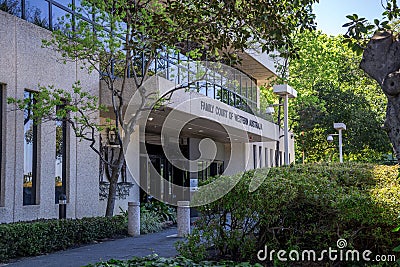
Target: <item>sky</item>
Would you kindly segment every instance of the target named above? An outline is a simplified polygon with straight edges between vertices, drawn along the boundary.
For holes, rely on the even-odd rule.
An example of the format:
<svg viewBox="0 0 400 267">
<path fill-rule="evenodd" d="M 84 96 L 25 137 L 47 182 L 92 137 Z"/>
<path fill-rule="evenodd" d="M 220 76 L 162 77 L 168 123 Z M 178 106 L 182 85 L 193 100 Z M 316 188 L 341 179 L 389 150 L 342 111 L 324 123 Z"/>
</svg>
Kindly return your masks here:
<svg viewBox="0 0 400 267">
<path fill-rule="evenodd" d="M 364 17 L 370 21 L 376 18 L 380 19 L 383 11 L 381 4 L 381 0 L 320 0 L 320 4 L 315 4 L 313 8 L 316 15 L 317 25 L 317 29 L 321 30 L 325 33 L 331 35 L 343 34 L 346 32 L 345 28 L 342 28 L 342 25 L 349 21 L 345 16 L 356 13 L 360 17 Z"/>
</svg>

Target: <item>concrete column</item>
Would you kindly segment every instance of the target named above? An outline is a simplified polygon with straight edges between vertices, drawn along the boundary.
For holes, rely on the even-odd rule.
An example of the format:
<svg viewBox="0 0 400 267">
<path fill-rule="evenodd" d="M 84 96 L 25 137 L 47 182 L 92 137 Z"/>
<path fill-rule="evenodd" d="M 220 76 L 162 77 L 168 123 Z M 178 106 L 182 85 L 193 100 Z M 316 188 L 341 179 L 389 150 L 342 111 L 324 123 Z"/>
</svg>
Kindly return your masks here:
<svg viewBox="0 0 400 267">
<path fill-rule="evenodd" d="M 288 100 L 289 96 L 290 95 L 286 94 L 284 96 L 284 151 L 285 149 L 284 158 L 284 163 L 285 165 L 289 165 L 290 164 L 289 159 L 289 138 L 288 119 Z"/>
<path fill-rule="evenodd" d="M 177 219 L 178 233 L 178 237 L 183 237 L 188 234 L 190 234 L 190 210 L 189 201 L 178 201 L 177 204 L 178 205 L 177 210 Z"/>
<path fill-rule="evenodd" d="M 139 236 L 140 234 L 140 202 L 128 202 L 128 234 L 131 236 Z"/>
<path fill-rule="evenodd" d="M 339 151 L 340 163 L 343 163 L 343 159 L 342 146 L 342 131 L 341 129 L 337 130 L 339 131 Z"/>
</svg>

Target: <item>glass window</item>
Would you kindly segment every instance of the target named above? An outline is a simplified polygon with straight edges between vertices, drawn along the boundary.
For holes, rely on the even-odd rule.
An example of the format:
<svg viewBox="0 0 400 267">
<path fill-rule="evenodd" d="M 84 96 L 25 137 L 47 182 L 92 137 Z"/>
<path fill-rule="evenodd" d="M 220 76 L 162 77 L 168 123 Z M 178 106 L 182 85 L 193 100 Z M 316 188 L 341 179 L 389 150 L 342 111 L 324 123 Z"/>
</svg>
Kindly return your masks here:
<svg viewBox="0 0 400 267">
<path fill-rule="evenodd" d="M 206 82 L 202 81 L 201 82 L 197 82 L 197 84 L 198 92 L 204 95 L 208 94 L 207 93 Z"/>
<path fill-rule="evenodd" d="M 253 84 L 251 80 L 247 81 L 249 82 L 247 89 L 247 98 L 251 100 L 252 100 L 252 88 Z"/>
<path fill-rule="evenodd" d="M 2 133 L 3 126 L 2 122 L 3 118 L 3 88 L 1 84 L 0 85 L 0 206 L 2 202 L 2 188 L 3 184 L 2 179 L 2 161 L 3 145 L 2 141 L 3 137 L 3 131 Z"/>
<path fill-rule="evenodd" d="M 68 8 L 71 8 L 72 6 L 72 0 L 58 0 L 54 1 Z"/>
<path fill-rule="evenodd" d="M 244 91 L 242 90 L 243 95 L 244 93 L 244 97 L 248 98 L 249 94 L 248 92 L 248 88 L 249 84 L 247 83 L 249 83 L 249 79 L 246 77 L 244 80 Z"/>
<path fill-rule="evenodd" d="M 273 167 L 274 165 L 274 153 L 273 149 L 270 149 L 270 167 Z"/>
<path fill-rule="evenodd" d="M 226 103 L 227 104 L 228 104 L 229 94 L 230 93 L 226 90 L 224 89 L 220 89 L 222 90 L 222 102 Z"/>
<path fill-rule="evenodd" d="M 257 102 L 257 88 L 255 84 L 253 84 L 252 89 L 252 98 L 251 100 L 255 102 Z"/>
<path fill-rule="evenodd" d="M 58 7 L 53 5 L 52 8 L 52 29 L 55 30 L 60 30 L 62 31 L 67 30 L 67 31 L 72 29 L 72 14 Z"/>
<path fill-rule="evenodd" d="M 253 168 L 256 169 L 257 167 L 257 146 L 255 145 L 253 145 Z"/>
<path fill-rule="evenodd" d="M 234 107 L 235 107 L 239 109 L 241 109 L 241 100 L 240 96 L 239 96 L 235 94 L 234 101 Z"/>
<path fill-rule="evenodd" d="M 46 1 L 26 0 L 25 9 L 25 16 L 26 20 L 34 24 L 44 28 L 49 28 L 49 3 Z"/>
<path fill-rule="evenodd" d="M 2 0 L 4 1 L 0 1 L 0 10 L 4 11 L 15 16 L 21 17 L 22 13 L 21 5 L 21 1 L 19 0 Z"/>
<path fill-rule="evenodd" d="M 31 106 L 34 102 L 34 93 L 29 91 L 24 91 L 24 98 L 29 100 L 28 106 L 24 111 L 24 162 L 23 185 L 23 205 L 32 205 L 36 204 L 36 188 L 37 172 L 36 168 L 37 162 L 37 125 L 34 123 L 32 110 Z"/>
<path fill-rule="evenodd" d="M 261 169 L 262 165 L 262 148 L 263 147 L 259 146 L 259 149 L 258 162 L 259 160 L 258 167 L 260 167 Z"/>
<path fill-rule="evenodd" d="M 76 13 L 77 16 L 86 18 L 90 20 L 93 20 L 93 13 L 90 7 L 86 5 L 87 6 L 82 6 L 80 0 L 75 0 L 74 5 L 74 11 L 78 13 Z M 70 7 L 69 9 L 71 9 Z"/>
<path fill-rule="evenodd" d="M 220 100 L 221 102 L 222 98 L 222 91 L 221 87 L 220 87 L 217 85 L 215 85 L 215 99 Z"/>
<path fill-rule="evenodd" d="M 268 161 L 268 150 L 269 149 L 265 148 L 264 159 L 265 163 L 264 161 L 265 167 L 268 167 L 269 166 Z"/>
<path fill-rule="evenodd" d="M 74 1 L 75 7 L 81 7 L 81 0 L 76 0 Z"/>
<path fill-rule="evenodd" d="M 222 175 L 224 170 L 224 162 L 222 161 L 218 161 L 217 164 L 217 174 Z"/>
<path fill-rule="evenodd" d="M 66 159 L 67 133 L 67 122 L 59 120 L 61 121 L 56 121 L 56 136 L 55 171 L 55 203 L 59 203 L 59 196 L 62 194 L 66 195 Z M 58 106 L 57 109 L 58 110 L 62 108 L 62 106 Z"/>
<path fill-rule="evenodd" d="M 211 98 L 215 98 L 214 91 L 214 89 L 215 85 L 208 83 L 207 84 L 207 89 L 206 87 L 207 91 L 207 96 Z"/>
</svg>

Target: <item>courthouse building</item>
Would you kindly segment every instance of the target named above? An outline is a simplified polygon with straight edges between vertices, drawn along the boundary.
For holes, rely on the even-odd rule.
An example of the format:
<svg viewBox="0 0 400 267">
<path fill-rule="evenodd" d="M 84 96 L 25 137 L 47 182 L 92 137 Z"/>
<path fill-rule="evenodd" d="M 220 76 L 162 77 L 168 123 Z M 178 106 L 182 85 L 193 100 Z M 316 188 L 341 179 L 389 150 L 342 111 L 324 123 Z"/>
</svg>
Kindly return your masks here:
<svg viewBox="0 0 400 267">
<path fill-rule="evenodd" d="M 61 194 L 67 195 L 67 218 L 77 218 L 104 215 L 106 203 L 104 196 L 106 181 L 102 174 L 99 157 L 89 148 L 89 144 L 76 138 L 69 124 L 57 122 L 45 122 L 34 124 L 29 110 L 16 110 L 5 102 L 8 97 L 34 100 L 34 92 L 38 90 L 38 85 L 67 89 L 79 79 L 83 88 L 99 98 L 103 104 L 108 104 L 107 92 L 96 73 L 89 74 L 81 66 L 80 62 L 68 62 L 64 64 L 57 60 L 58 56 L 53 50 L 42 47 L 42 40 L 51 37 L 51 30 L 57 27 L 57 18 L 69 13 L 74 16 L 74 11 L 70 9 L 70 4 L 79 4 L 79 0 L 16 0 L 17 5 L 7 12 L 0 11 L 0 166 L 0 223 L 33 220 L 40 218 L 58 218 L 58 199 Z M 152 182 L 154 171 L 171 183 L 188 187 L 196 187 L 199 180 L 219 174 L 232 174 L 251 169 L 274 166 L 276 154 L 280 155 L 278 165 L 282 164 L 284 157 L 283 130 L 276 124 L 257 112 L 260 106 L 260 86 L 276 74 L 273 62 L 266 54 L 249 51 L 240 55 L 243 64 L 236 69 L 230 68 L 224 73 L 214 71 L 213 78 L 199 83 L 190 90 L 177 91 L 161 111 L 153 111 L 138 127 L 143 131 L 137 131 L 130 150 L 130 157 L 135 159 L 121 178 L 121 184 L 132 184 L 117 202 L 115 212 L 119 212 L 118 207 L 126 209 L 128 201 L 138 201 L 144 195 L 134 181 L 140 181 L 149 191 L 162 196 L 167 202 L 174 202 L 174 193 L 168 187 Z M 165 54 L 154 67 L 154 71 L 163 73 L 158 79 L 161 91 L 176 85 L 180 76 L 165 70 L 179 71 L 181 66 L 175 59 L 190 61 L 182 55 L 171 57 Z M 169 143 L 168 134 L 177 130 L 174 124 L 164 122 L 173 119 L 184 122 L 179 129 L 178 140 L 169 140 L 177 143 L 184 157 L 197 162 L 198 169 L 183 170 L 167 154 L 161 143 Z M 294 141 L 292 136 L 289 140 L 289 162 L 294 161 Z M 212 156 L 199 150 L 202 145 L 216 151 Z M 106 118 L 107 114 L 99 113 L 98 118 Z M 275 151 L 277 142 L 280 141 L 279 150 Z"/>
</svg>

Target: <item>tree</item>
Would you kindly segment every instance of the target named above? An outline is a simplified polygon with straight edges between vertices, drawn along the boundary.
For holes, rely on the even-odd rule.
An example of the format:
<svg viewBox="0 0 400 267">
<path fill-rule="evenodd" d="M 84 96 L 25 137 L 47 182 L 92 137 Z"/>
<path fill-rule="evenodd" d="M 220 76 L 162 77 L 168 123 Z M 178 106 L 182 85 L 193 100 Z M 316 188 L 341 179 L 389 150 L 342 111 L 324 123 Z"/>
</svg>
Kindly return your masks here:
<svg viewBox="0 0 400 267">
<path fill-rule="evenodd" d="M 366 19 L 355 14 L 346 16 L 351 21 L 342 26 L 348 28 L 346 35 L 347 39 L 346 41 L 350 47 L 362 54 L 362 59 L 359 67 L 376 80 L 387 98 L 386 119 L 385 118 L 384 128 L 387 133 L 396 153 L 397 160 L 400 164 L 400 42 L 398 33 L 395 31 L 398 27 L 398 22 L 400 15 L 400 9 L 397 4 L 397 0 L 387 0 L 381 2 L 385 10 L 382 14 L 382 20 L 375 19 L 373 23 L 368 22 Z M 392 28 L 390 23 L 394 23 Z"/>
<path fill-rule="evenodd" d="M 81 88 L 79 81 L 73 85 L 73 93 L 49 86 L 41 87 L 36 97 L 36 102 L 32 107 L 34 116 L 39 120 L 63 120 L 69 123 L 77 136 L 90 142 L 90 146 L 100 157 L 106 168 L 107 177 L 110 183 L 107 206 L 106 216 L 112 216 L 114 208 L 117 182 L 124 164 L 124 139 L 129 138 L 142 112 L 151 108 L 147 100 L 155 95 L 142 86 L 152 74 L 151 68 L 155 60 L 163 53 L 170 51 L 176 51 L 193 59 L 238 63 L 237 53 L 256 46 L 260 51 L 269 52 L 281 47 L 288 47 L 292 45 L 288 37 L 295 29 L 301 31 L 314 28 L 314 16 L 311 11 L 311 5 L 319 0 L 291 1 L 287 0 L 259 1 L 189 1 L 184 0 L 178 1 L 87 0 L 81 0 L 81 8 L 72 7 L 82 15 L 73 20 L 67 16 L 53 33 L 51 40 L 44 41 L 44 45 L 58 51 L 65 62 L 79 60 L 91 71 L 96 71 L 109 90 L 112 117 L 104 124 L 100 124 L 93 114 L 106 109 L 98 104 L 97 98 L 90 95 L 85 88 Z M 119 152 L 111 156 L 97 148 L 99 131 L 115 131 Z M 132 95 L 137 89 L 140 93 L 141 102 L 135 115 L 128 121 L 123 121 L 124 109 L 126 104 L 125 94 Z M 22 108 L 27 104 L 21 100 L 10 100 Z M 94 16 L 93 24 L 84 19 Z M 181 89 L 191 84 L 187 84 L 173 90 Z M 54 109 L 59 105 L 63 105 L 63 109 Z M 134 86 L 130 86 L 128 81 L 133 81 Z"/>
<path fill-rule="evenodd" d="M 334 151 L 333 146 L 327 143 L 326 138 L 328 134 L 334 133 L 333 122 L 343 122 L 347 124 L 347 130 L 343 132 L 344 136 L 343 142 L 345 155 L 349 160 L 373 161 L 380 160 L 382 156 L 391 150 L 389 141 L 385 133 L 381 128 L 384 116 L 385 96 L 380 91 L 379 86 L 359 69 L 358 64 L 360 57 L 345 45 L 342 36 L 329 36 L 316 31 L 300 33 L 293 36 L 293 43 L 296 48 L 297 57 L 291 57 L 289 64 L 289 71 L 290 75 L 287 82 L 298 91 L 298 97 L 291 101 L 290 108 L 291 127 L 296 135 L 296 149 L 297 161 L 318 161 L 330 159 Z"/>
</svg>

